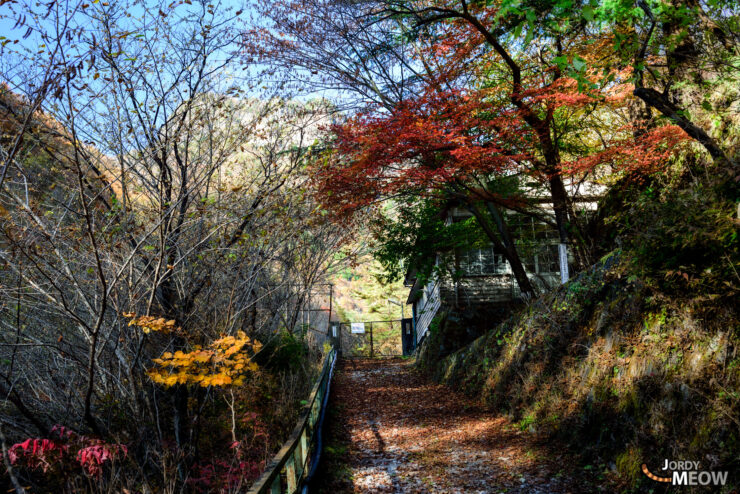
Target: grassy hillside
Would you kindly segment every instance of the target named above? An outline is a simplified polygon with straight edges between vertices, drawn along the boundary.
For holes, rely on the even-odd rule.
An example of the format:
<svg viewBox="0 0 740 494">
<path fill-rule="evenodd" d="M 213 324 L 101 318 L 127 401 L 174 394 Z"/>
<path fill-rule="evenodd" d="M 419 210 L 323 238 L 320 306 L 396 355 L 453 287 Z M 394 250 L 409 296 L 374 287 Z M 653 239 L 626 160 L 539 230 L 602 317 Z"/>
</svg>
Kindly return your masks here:
<svg viewBox="0 0 740 494">
<path fill-rule="evenodd" d="M 465 329 L 465 315 L 443 314 L 432 324 L 430 341 L 422 350 L 419 361 L 439 379 L 460 387 L 493 409 L 510 414 L 523 430 L 566 442 L 585 459 L 580 468 L 599 470 L 615 492 L 670 492 L 641 473 L 643 462 L 658 472 L 666 460 L 699 460 L 701 470 L 730 471 L 729 485 L 721 492 L 732 492 L 740 483 L 740 316 L 740 252 L 737 179 L 720 176 L 711 181 L 684 180 L 681 185 L 660 188 L 643 186 L 607 197 L 601 211 L 607 225 L 601 245 L 622 245 L 604 256 L 594 267 L 518 310 L 511 318 L 489 331 L 469 345 L 445 356 L 444 341 Z"/>
<path fill-rule="evenodd" d="M 510 413 L 524 430 L 564 440 L 590 460 L 582 468 L 603 470 L 604 477 L 623 492 L 657 487 L 639 471 L 643 461 L 657 470 L 665 459 L 699 459 L 703 469 L 740 471 L 740 354 L 740 314 L 735 299 L 691 300 L 665 296 L 628 271 L 629 262 L 615 253 L 603 260 L 599 266 L 531 304 L 515 316 L 469 345 L 439 361 L 424 353 L 421 362 L 445 382 L 456 384 L 494 409 Z M 456 324 L 447 315 L 442 315 L 433 330 L 442 335 Z"/>
</svg>

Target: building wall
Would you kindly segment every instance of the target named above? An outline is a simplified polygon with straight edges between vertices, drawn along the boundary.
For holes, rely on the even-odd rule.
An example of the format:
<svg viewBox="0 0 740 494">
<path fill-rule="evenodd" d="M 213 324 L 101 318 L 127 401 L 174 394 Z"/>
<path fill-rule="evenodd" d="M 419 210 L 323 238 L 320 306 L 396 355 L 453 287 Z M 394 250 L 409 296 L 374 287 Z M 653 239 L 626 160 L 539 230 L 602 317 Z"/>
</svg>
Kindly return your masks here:
<svg viewBox="0 0 740 494">
<path fill-rule="evenodd" d="M 498 308 L 498 310 L 521 301 L 521 292 L 513 275 L 501 275 L 465 277 L 456 282 L 449 281 L 435 282 L 431 288 L 424 287 L 428 295 L 415 303 L 417 342 L 421 341 L 425 335 L 432 320 L 442 306 L 450 308 L 460 308 L 474 311 Z M 537 286 L 540 291 L 546 291 L 559 284 L 559 273 L 547 273 L 531 277 L 531 281 Z"/>
<path fill-rule="evenodd" d="M 459 308 L 485 319 L 491 314 L 504 313 L 515 303 L 521 302 L 521 292 L 508 263 L 502 255 L 489 246 L 466 250 L 460 249 L 455 253 L 457 266 L 465 275 L 457 282 L 448 281 L 431 283 L 421 289 L 415 282 L 409 296 L 409 302 L 423 289 L 423 297 L 414 303 L 417 343 L 426 336 L 430 323 L 441 307 Z M 558 253 L 559 236 L 552 226 L 521 215 L 509 214 L 514 228 L 521 232 L 525 240 L 518 244 L 523 265 L 529 279 L 539 292 L 546 292 L 560 285 L 560 265 Z M 454 207 L 445 219 L 447 224 L 470 217 L 470 212 Z M 570 248 L 568 254 L 571 264 L 573 252 Z"/>
<path fill-rule="evenodd" d="M 428 287 L 423 288 L 426 292 L 426 297 L 415 302 L 416 316 L 416 328 L 417 344 L 425 337 L 431 322 L 441 306 L 440 287 L 440 282 L 436 281 Z"/>
<path fill-rule="evenodd" d="M 455 283 L 450 281 L 441 282 L 437 281 L 429 287 L 425 287 L 427 295 L 415 303 L 417 342 L 419 342 L 425 337 L 431 322 L 442 306 L 449 307 L 462 307 L 474 310 L 496 306 L 501 307 L 519 299 L 520 292 L 514 278 L 510 275 L 498 275 L 496 276 L 488 276 L 466 277 Z"/>
<path fill-rule="evenodd" d="M 510 275 L 483 276 L 465 277 L 456 282 L 446 282 L 440 286 L 441 297 L 444 304 L 457 307 L 468 307 L 473 308 L 482 304 L 503 304 L 519 298 L 519 291 L 515 279 Z"/>
</svg>

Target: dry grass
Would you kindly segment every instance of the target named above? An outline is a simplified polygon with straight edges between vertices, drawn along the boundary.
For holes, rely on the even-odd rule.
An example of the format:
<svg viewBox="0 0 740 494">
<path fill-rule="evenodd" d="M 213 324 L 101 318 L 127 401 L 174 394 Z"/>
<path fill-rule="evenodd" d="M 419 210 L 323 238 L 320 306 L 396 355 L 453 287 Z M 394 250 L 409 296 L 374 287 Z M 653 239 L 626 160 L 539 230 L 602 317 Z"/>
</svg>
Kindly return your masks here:
<svg viewBox="0 0 740 494">
<path fill-rule="evenodd" d="M 705 469 L 740 471 L 740 421 L 740 363 L 737 307 L 733 304 L 699 303 L 660 295 L 618 267 L 584 274 L 552 294 L 547 295 L 515 317 L 433 367 L 439 379 L 465 391 L 493 409 L 506 412 L 526 430 L 534 431 L 546 438 L 562 440 L 591 459 L 619 491 L 650 489 L 649 479 L 634 473 L 635 451 L 639 450 L 640 462 L 658 465 L 666 458 L 698 459 Z"/>
</svg>

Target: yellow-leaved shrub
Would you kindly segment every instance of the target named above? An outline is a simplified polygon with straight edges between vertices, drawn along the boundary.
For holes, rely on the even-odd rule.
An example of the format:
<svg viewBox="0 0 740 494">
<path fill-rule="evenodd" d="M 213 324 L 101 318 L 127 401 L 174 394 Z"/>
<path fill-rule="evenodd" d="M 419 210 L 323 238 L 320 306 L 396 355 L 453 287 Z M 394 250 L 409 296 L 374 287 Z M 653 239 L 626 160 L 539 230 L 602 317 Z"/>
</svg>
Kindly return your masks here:
<svg viewBox="0 0 740 494">
<path fill-rule="evenodd" d="M 214 341 L 206 348 L 196 345 L 193 350 L 187 353 L 180 351 L 174 353 L 166 352 L 161 357 L 153 360 L 157 367 L 150 369 L 147 374 L 153 381 L 166 386 L 172 386 L 178 384 L 196 384 L 203 387 L 212 386 L 242 385 L 247 373 L 256 371 L 259 367 L 251 359 L 251 355 L 259 351 L 262 345 L 258 341 L 250 339 L 243 331 L 239 331 L 236 336 L 226 336 Z"/>
<path fill-rule="evenodd" d="M 137 326 L 141 328 L 144 333 L 156 332 L 167 333 L 179 330 L 181 328 L 175 328 L 175 320 L 166 320 L 163 318 L 157 318 L 153 316 L 137 316 L 133 313 L 123 313 L 123 316 L 131 319 L 128 326 Z"/>
<path fill-rule="evenodd" d="M 204 347 L 200 345 L 193 345 L 193 350 L 189 352 L 177 351 L 173 353 L 167 351 L 160 357 L 152 360 L 156 365 L 147 372 L 150 378 L 155 382 L 169 387 L 178 384 L 212 386 L 242 385 L 247 373 L 256 371 L 259 367 L 251 359 L 262 347 L 261 343 L 248 337 L 243 331 L 238 331 L 237 336 L 223 336 Z M 179 330 L 180 328 L 175 329 L 175 321 L 149 316 L 139 316 L 129 313 L 123 315 L 132 319 L 129 325 L 139 326 L 146 334 L 153 331 L 166 333 Z"/>
</svg>

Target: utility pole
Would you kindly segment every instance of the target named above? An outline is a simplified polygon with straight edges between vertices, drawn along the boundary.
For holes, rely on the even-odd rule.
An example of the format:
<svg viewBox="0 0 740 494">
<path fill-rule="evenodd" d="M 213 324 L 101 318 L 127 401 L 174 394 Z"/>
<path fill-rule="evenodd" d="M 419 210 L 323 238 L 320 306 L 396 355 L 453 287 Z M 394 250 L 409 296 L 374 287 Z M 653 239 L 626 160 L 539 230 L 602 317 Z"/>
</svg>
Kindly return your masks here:
<svg viewBox="0 0 740 494">
<path fill-rule="evenodd" d="M 388 298 L 387 300 L 389 304 L 391 304 L 398 305 L 401 309 L 401 319 L 405 318 L 404 317 L 404 304 L 397 300 L 396 299 Z"/>
<path fill-rule="evenodd" d="M 328 318 L 330 324 L 332 317 L 332 312 L 333 292 L 333 284 L 329 284 L 330 288 L 329 314 Z"/>
</svg>

